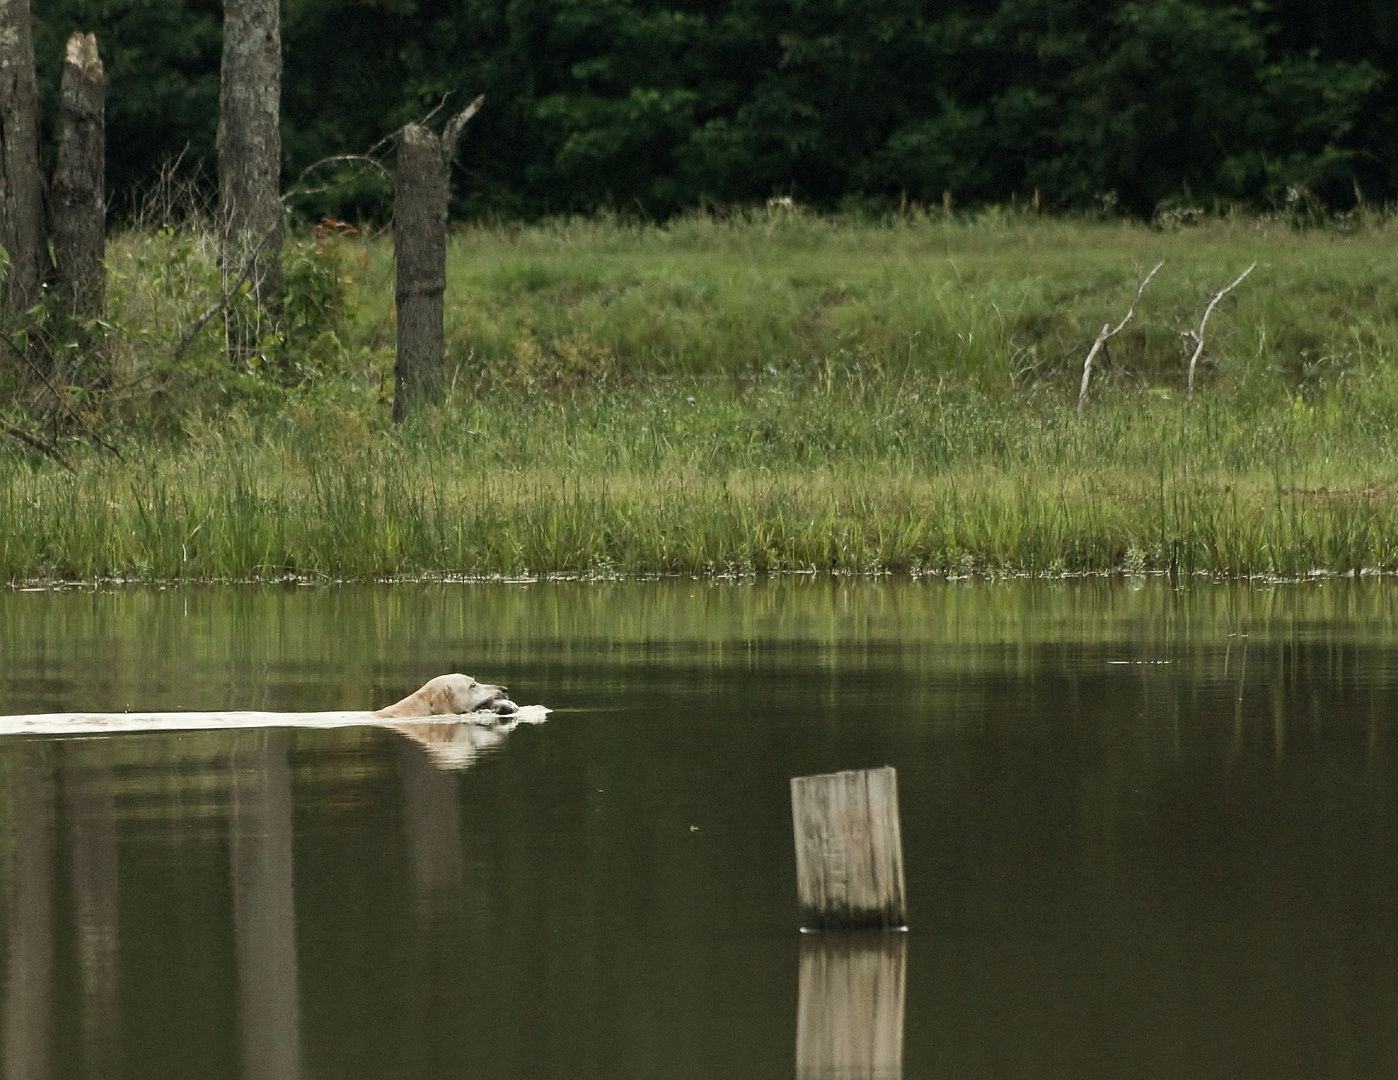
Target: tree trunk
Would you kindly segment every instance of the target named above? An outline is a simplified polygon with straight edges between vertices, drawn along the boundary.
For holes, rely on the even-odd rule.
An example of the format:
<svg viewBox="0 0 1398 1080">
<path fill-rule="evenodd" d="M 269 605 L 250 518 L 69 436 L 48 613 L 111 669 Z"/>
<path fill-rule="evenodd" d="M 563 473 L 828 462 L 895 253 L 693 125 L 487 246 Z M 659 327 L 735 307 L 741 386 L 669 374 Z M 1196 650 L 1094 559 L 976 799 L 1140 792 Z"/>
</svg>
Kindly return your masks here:
<svg viewBox="0 0 1398 1080">
<path fill-rule="evenodd" d="M 415 403 L 440 401 L 442 391 L 445 344 L 443 313 L 446 276 L 446 230 L 449 195 L 449 168 L 461 130 L 480 107 L 480 99 L 448 121 L 441 138 L 423 126 L 409 123 L 402 131 L 398 151 L 393 226 L 396 281 L 397 342 L 393 419 L 400 422 Z"/>
<path fill-rule="evenodd" d="M 227 307 L 226 325 L 230 363 L 246 367 L 280 316 L 281 273 L 280 262 L 283 221 L 280 193 L 280 135 L 281 59 L 279 0 L 226 0 L 218 134 L 219 209 L 222 234 L 222 270 L 226 288 L 237 295 L 246 281 L 249 298 L 245 303 L 236 298 Z"/>
<path fill-rule="evenodd" d="M 0 0 L 0 241 L 11 261 L 3 289 L 4 303 L 11 315 L 25 311 L 39 301 L 41 285 L 48 275 L 49 265 L 39 158 L 40 116 L 29 0 Z"/>
<path fill-rule="evenodd" d="M 68 41 L 61 85 L 62 123 L 57 163 L 52 186 L 54 218 L 54 250 L 60 299 L 73 315 L 99 319 L 103 313 L 105 280 L 104 257 L 105 212 L 104 110 L 106 86 L 104 73 L 94 34 L 74 33 Z"/>
<path fill-rule="evenodd" d="M 410 123 L 403 130 L 398 151 L 393 226 L 396 273 L 397 341 L 393 418 L 401 421 L 414 403 L 440 400 L 445 351 L 444 314 L 446 225 L 449 189 L 447 164 L 438 135 L 423 127 Z"/>
</svg>

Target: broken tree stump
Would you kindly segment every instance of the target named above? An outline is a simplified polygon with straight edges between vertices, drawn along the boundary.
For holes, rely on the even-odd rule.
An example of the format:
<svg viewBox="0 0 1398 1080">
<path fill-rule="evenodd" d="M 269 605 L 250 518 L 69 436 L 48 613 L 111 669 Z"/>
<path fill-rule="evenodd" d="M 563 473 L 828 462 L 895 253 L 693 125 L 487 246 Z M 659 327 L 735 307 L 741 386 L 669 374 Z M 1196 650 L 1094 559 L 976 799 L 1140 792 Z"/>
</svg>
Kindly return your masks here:
<svg viewBox="0 0 1398 1080">
<path fill-rule="evenodd" d="M 397 345 L 393 418 L 402 421 L 414 402 L 439 400 L 445 353 L 444 314 L 447 209 L 449 198 L 449 173 L 439 137 L 425 127 L 411 123 L 403 129 L 399 145 L 393 223 L 396 275 Z"/>
<path fill-rule="evenodd" d="M 906 902 L 895 769 L 885 768 L 792 778 L 791 787 L 801 925 L 806 930 L 849 929 L 899 929 L 906 925 Z"/>
<path fill-rule="evenodd" d="M 53 243 L 60 299 L 68 313 L 83 318 L 100 318 L 103 313 L 105 280 L 105 171 L 104 120 L 106 81 L 94 34 L 73 33 L 67 44 L 61 86 L 61 127 L 57 163 L 53 179 Z"/>
<path fill-rule="evenodd" d="M 442 398 L 445 357 L 444 300 L 446 281 L 446 235 L 450 186 L 450 167 L 463 127 L 479 109 L 483 99 L 478 97 L 469 107 L 451 118 L 440 137 L 425 126 L 411 123 L 402 128 L 399 139 L 393 215 L 393 235 L 396 276 L 395 294 L 397 325 L 393 419 L 401 422 L 416 403 L 436 403 Z"/>
</svg>

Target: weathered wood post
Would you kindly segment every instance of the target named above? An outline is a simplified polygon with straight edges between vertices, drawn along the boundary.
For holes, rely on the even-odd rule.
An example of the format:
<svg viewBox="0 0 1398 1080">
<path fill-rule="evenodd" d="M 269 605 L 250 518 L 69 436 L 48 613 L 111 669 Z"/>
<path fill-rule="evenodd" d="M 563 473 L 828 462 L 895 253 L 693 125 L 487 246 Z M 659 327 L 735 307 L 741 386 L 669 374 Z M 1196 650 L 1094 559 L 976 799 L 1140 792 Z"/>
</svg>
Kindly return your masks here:
<svg viewBox="0 0 1398 1080">
<path fill-rule="evenodd" d="M 796 1061 L 797 1080 L 837 1077 L 892 1079 L 902 1075 L 906 987 L 907 936 L 902 934 L 860 933 L 804 936 L 800 947 Z"/>
<path fill-rule="evenodd" d="M 231 301 L 224 310 L 228 353 L 232 365 L 243 367 L 254 357 L 263 336 L 266 319 L 275 323 L 281 313 L 283 209 L 280 186 L 281 153 L 280 110 L 282 67 L 280 28 L 280 0 L 225 0 L 224 35 L 220 79 L 220 106 L 217 137 L 222 272 L 226 290 L 235 296 L 245 284 L 256 301 L 252 306 Z"/>
<path fill-rule="evenodd" d="M 94 34 L 73 33 L 67 44 L 61 84 L 61 128 L 57 162 L 52 184 L 55 259 L 60 299 L 68 311 L 78 317 L 97 318 L 103 314 L 105 281 L 105 165 L 104 120 L 106 81 Z"/>
<path fill-rule="evenodd" d="M 49 274 L 50 267 L 43 201 L 43 182 L 39 164 L 40 116 L 29 0 L 0 0 L 0 240 L 11 262 L 3 285 L 4 304 L 12 317 L 26 311 L 39 301 L 41 285 Z"/>
<path fill-rule="evenodd" d="M 845 929 L 898 929 L 906 925 L 905 887 L 895 769 L 886 768 L 793 778 L 791 787 L 801 925 L 806 930 Z"/>
<path fill-rule="evenodd" d="M 449 120 L 441 138 L 421 124 L 407 124 L 402 130 L 398 146 L 393 223 L 396 290 L 397 343 L 393 419 L 400 422 L 415 403 L 438 401 L 441 395 L 445 357 L 444 298 L 446 279 L 446 231 L 450 186 L 450 165 L 462 130 L 484 100 L 478 97 L 469 107 Z"/>
</svg>

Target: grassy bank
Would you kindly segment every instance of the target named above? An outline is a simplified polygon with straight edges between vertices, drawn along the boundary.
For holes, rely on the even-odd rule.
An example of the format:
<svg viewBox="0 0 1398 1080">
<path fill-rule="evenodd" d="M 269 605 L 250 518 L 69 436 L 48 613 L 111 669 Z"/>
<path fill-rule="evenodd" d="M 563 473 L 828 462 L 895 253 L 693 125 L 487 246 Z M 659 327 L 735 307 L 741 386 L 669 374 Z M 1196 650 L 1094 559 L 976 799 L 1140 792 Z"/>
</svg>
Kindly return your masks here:
<svg viewBox="0 0 1398 1080">
<path fill-rule="evenodd" d="M 1160 569 L 1235 575 L 1398 569 L 1398 460 L 1391 435 L 1398 410 L 1398 292 L 1391 281 L 1398 230 L 1379 219 L 1316 232 L 1264 221 L 1219 222 L 1180 231 L 1030 218 L 843 223 L 779 211 L 732 221 L 690 219 L 659 230 L 598 221 L 463 231 L 453 242 L 449 284 L 450 401 L 395 432 L 386 421 L 393 338 L 389 249 L 355 236 L 301 243 L 297 319 L 284 359 L 231 376 L 211 327 L 174 363 L 167 358 L 200 309 L 208 255 L 178 231 L 116 244 L 111 362 L 134 391 L 108 403 L 107 420 L 125 460 L 73 446 L 76 476 L 9 446 L 0 452 L 0 576 L 7 580 L 529 573 L 1042 572 Z M 1101 324 L 1124 315 L 1140 275 L 1166 261 L 1078 419 L 1074 412 L 1082 359 Z M 1182 393 L 1187 341 L 1210 297 L 1254 260 L 1260 266 L 1209 323 L 1207 365 L 1192 403 Z"/>
</svg>

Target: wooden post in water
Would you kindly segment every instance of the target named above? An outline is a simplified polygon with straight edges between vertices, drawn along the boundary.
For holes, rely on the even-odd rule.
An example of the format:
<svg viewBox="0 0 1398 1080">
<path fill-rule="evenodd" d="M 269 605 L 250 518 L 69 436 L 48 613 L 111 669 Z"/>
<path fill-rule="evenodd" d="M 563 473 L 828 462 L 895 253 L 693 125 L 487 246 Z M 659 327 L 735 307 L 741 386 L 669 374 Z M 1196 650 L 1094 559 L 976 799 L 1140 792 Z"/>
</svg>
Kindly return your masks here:
<svg viewBox="0 0 1398 1080">
<path fill-rule="evenodd" d="M 906 925 L 906 901 L 895 769 L 885 768 L 792 778 L 791 787 L 801 925 L 806 930 L 847 929 L 899 929 Z"/>
<path fill-rule="evenodd" d="M 902 934 L 867 933 L 804 936 L 800 949 L 796 1060 L 796 1080 L 828 1080 L 832 1077 L 891 1080 L 902 1075 L 905 1005 L 907 936 Z"/>
</svg>

